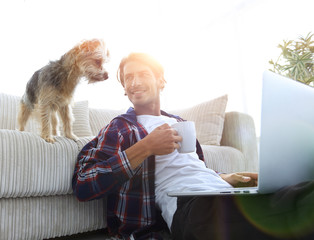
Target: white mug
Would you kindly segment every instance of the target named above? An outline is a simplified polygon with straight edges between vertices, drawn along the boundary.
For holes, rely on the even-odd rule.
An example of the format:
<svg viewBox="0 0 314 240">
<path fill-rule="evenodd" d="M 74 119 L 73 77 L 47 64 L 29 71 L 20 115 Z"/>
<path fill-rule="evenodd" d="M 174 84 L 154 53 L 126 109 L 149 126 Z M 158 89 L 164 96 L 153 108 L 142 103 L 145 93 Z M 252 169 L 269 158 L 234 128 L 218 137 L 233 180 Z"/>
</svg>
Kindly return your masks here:
<svg viewBox="0 0 314 240">
<path fill-rule="evenodd" d="M 180 147 L 178 150 L 179 153 L 187 153 L 194 152 L 196 147 L 196 136 L 195 123 L 192 121 L 186 121 L 182 122 L 178 122 L 170 126 L 175 129 L 182 138 L 182 142 L 179 142 Z"/>
</svg>

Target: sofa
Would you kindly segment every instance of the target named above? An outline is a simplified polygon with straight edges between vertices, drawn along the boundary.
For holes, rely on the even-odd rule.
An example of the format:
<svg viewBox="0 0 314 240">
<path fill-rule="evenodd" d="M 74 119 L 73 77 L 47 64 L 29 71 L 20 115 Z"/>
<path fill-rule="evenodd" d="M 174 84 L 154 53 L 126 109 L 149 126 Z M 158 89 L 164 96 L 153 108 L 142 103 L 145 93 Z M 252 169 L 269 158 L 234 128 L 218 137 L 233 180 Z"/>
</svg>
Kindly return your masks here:
<svg viewBox="0 0 314 240">
<path fill-rule="evenodd" d="M 73 106 L 73 113 L 75 120 L 73 124 L 73 131 L 80 139 L 76 142 L 63 136 L 61 130 L 54 144 L 45 142 L 39 135 L 40 127 L 35 118 L 30 119 L 24 132 L 19 132 L 17 124 L 17 118 L 20 96 L 15 96 L 0 92 L 0 238 L 4 240 L 45 239 L 81 233 L 106 228 L 106 199 L 96 200 L 85 202 L 79 202 L 72 193 L 71 182 L 76 158 L 81 148 L 91 140 L 111 119 L 125 111 L 89 108 L 88 101 L 75 102 Z M 189 108 L 169 111 L 186 119 L 195 121 L 196 125 L 197 136 L 204 152 L 205 163 L 208 167 L 220 172 L 251 171 L 257 171 L 258 162 L 255 129 L 253 120 L 249 115 L 238 112 L 225 112 L 228 99 L 227 94 Z"/>
</svg>

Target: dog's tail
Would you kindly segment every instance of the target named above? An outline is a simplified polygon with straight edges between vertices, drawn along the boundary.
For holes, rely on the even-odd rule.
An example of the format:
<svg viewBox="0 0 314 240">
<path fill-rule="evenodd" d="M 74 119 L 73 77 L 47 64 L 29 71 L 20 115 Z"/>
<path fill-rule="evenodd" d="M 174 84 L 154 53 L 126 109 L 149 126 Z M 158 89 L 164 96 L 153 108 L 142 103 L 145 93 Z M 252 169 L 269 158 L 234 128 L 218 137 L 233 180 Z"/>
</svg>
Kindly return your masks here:
<svg viewBox="0 0 314 240">
<path fill-rule="evenodd" d="M 25 93 L 22 97 L 20 101 L 18 116 L 18 121 L 19 129 L 20 131 L 24 131 L 26 124 L 35 106 L 34 103 L 32 103 L 28 97 L 27 93 Z"/>
<path fill-rule="evenodd" d="M 39 79 L 39 75 L 41 70 L 39 70 L 34 73 L 32 77 L 27 84 L 26 89 L 26 90 L 20 101 L 19 111 L 18 115 L 18 119 L 19 129 L 22 131 L 24 131 L 25 126 L 27 122 L 27 121 L 35 107 L 35 105 L 37 101 L 37 97 L 36 93 L 38 90 Z"/>
<path fill-rule="evenodd" d="M 22 97 L 20 101 L 20 105 L 25 105 L 25 108 L 27 108 L 31 110 L 32 110 L 36 107 L 35 106 L 34 102 L 31 101 L 26 93 L 22 96 Z"/>
<path fill-rule="evenodd" d="M 32 109 L 28 108 L 30 107 L 24 103 L 23 100 L 21 100 L 20 105 L 20 107 L 18 115 L 18 121 L 19 129 L 20 131 L 24 131 L 26 124 L 32 112 Z"/>
<path fill-rule="evenodd" d="M 41 69 L 37 71 L 36 71 L 28 82 L 26 86 L 26 90 L 21 100 L 21 103 L 23 103 L 29 108 L 33 110 L 37 101 L 37 94 L 39 90 L 39 77 L 41 70 Z"/>
</svg>

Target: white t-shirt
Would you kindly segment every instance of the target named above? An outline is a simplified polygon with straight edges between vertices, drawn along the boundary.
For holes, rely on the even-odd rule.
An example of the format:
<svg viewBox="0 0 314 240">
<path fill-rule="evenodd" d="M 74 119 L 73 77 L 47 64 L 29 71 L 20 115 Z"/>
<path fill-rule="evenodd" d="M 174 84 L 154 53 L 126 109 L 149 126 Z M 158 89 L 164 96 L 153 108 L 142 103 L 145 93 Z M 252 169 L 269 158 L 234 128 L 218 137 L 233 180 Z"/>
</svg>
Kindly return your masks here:
<svg viewBox="0 0 314 240">
<path fill-rule="evenodd" d="M 167 155 L 159 155 L 155 156 L 155 185 L 156 203 L 162 212 L 162 215 L 168 226 L 171 230 L 172 219 L 177 207 L 177 197 L 168 197 L 167 192 L 174 190 L 181 191 L 185 189 L 191 189 L 195 188 L 218 189 L 231 186 L 225 181 L 214 171 L 206 167 L 204 162 L 198 159 L 197 152 L 181 154 L 177 150 Z M 155 128 L 164 124 L 165 123 L 171 125 L 177 122 L 176 119 L 165 116 L 139 115 L 136 119 L 144 126 L 148 133 L 151 133 Z"/>
</svg>

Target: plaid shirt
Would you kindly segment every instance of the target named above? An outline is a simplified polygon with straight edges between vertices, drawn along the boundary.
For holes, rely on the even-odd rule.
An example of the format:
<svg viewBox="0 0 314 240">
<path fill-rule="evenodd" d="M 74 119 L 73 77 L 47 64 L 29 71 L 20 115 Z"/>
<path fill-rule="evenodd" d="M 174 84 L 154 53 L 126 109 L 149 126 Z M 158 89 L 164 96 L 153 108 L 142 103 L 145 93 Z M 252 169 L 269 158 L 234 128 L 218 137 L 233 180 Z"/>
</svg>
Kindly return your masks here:
<svg viewBox="0 0 314 240">
<path fill-rule="evenodd" d="M 127 113 L 119 116 L 114 119 L 105 127 L 100 131 L 98 135 L 83 148 L 79 154 L 75 168 L 72 183 L 73 190 L 77 198 L 81 201 L 85 201 L 107 197 L 107 221 L 109 231 L 128 239 L 143 239 L 161 239 L 158 235 L 152 232 L 151 227 L 157 223 L 157 219 L 161 217 L 156 208 L 155 201 L 155 157 L 151 156 L 144 161 L 135 169 L 132 168 L 126 155 L 125 150 L 146 136 L 148 133 L 141 124 L 137 122 L 136 115 L 134 109 L 130 108 Z M 201 160 L 203 160 L 203 154 L 199 144 L 197 141 L 197 152 Z M 168 114 L 162 111 L 163 115 L 175 118 L 179 121 L 184 121 L 176 116 Z M 148 235 L 142 234 L 148 231 Z"/>
</svg>

